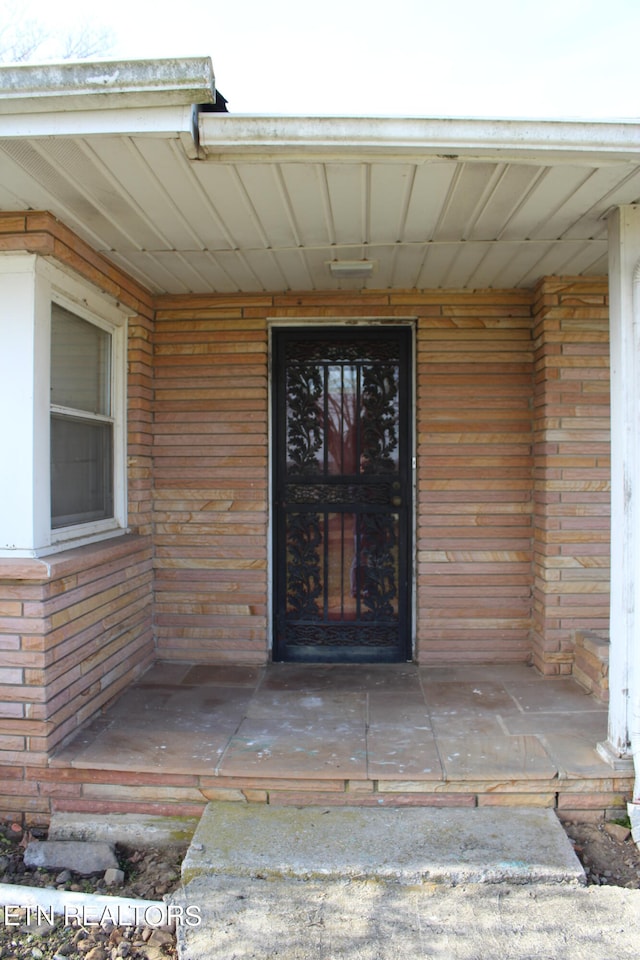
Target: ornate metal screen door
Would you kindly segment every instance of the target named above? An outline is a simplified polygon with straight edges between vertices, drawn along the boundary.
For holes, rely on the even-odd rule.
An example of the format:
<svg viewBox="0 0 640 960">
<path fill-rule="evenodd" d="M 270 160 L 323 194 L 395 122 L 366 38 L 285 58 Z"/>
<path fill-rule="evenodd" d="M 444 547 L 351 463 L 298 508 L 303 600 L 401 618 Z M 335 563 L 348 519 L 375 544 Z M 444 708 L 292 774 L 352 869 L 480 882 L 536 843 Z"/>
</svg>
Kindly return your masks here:
<svg viewBox="0 0 640 960">
<path fill-rule="evenodd" d="M 387 662 L 409 659 L 410 553 L 410 331 L 406 326 L 285 329 L 274 332 L 275 553 L 274 658 L 281 660 L 340 662 Z"/>
</svg>

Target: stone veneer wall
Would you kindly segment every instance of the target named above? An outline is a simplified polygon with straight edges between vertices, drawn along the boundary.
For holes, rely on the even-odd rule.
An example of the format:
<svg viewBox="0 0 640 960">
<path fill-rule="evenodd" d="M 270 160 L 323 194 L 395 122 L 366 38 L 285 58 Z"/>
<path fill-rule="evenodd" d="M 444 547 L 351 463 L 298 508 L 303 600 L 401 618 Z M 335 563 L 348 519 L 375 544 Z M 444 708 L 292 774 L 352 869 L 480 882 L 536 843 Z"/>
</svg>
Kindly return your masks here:
<svg viewBox="0 0 640 960">
<path fill-rule="evenodd" d="M 155 459 L 156 633 L 161 657 L 210 661 L 264 661 L 268 655 L 268 547 L 269 499 L 268 321 L 338 322 L 356 318 L 415 321 L 417 419 L 416 654 L 422 662 L 526 660 L 530 653 L 532 499 L 531 482 L 532 347 L 530 291 L 416 291 L 403 292 L 159 298 L 155 339 Z"/>
<path fill-rule="evenodd" d="M 533 663 L 544 673 L 572 673 L 576 630 L 607 633 L 609 618 L 610 546 L 610 431 L 608 293 L 606 278 L 547 278 L 535 290 L 535 390 L 534 557 L 532 645 Z"/>
<path fill-rule="evenodd" d="M 263 662 L 267 659 L 268 495 L 268 363 L 265 309 L 271 298 L 163 298 L 158 302 L 155 337 L 154 509 L 156 587 L 155 628 L 159 657 L 210 662 Z"/>
<path fill-rule="evenodd" d="M 574 631 L 606 629 L 608 610 L 608 410 L 606 281 L 548 278 L 534 291 L 432 291 L 163 298 L 157 301 L 47 214 L 0 214 L 0 250 L 25 250 L 53 257 L 136 312 L 129 326 L 129 512 L 132 535 L 36 561 L 3 560 L 0 566 L 0 815 L 47 816 L 52 798 L 64 796 L 66 773 L 46 767 L 54 748 L 134 680 L 154 658 L 262 662 L 268 658 L 269 518 L 268 321 L 338 322 L 358 318 L 413 321 L 416 331 L 416 656 L 423 662 L 533 660 L 544 673 L 571 672 Z"/>
<path fill-rule="evenodd" d="M 49 787 L 40 777 L 55 746 L 118 694 L 152 662 L 154 655 L 152 628 L 151 451 L 152 386 L 151 335 L 153 312 L 150 296 L 47 213 L 0 214 L 0 251 L 19 250 L 51 257 L 129 307 L 135 315 L 129 324 L 128 434 L 129 446 L 129 512 L 132 534 L 37 560 L 0 559 L 0 816 L 46 816 L 50 806 Z"/>
<path fill-rule="evenodd" d="M 418 530 L 418 654 L 421 662 L 450 662 L 526 660 L 530 654 L 532 497 L 531 480 L 532 343 L 530 291 L 435 291 L 425 296 L 414 307 L 419 317 L 417 338 Z"/>
</svg>

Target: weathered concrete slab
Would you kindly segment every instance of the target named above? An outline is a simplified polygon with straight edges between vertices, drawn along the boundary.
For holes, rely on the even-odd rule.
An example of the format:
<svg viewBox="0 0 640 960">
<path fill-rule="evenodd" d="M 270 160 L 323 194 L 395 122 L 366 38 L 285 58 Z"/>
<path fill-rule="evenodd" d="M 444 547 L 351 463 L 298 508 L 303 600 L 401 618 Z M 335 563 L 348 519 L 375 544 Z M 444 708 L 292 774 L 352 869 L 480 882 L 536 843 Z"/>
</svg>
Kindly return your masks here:
<svg viewBox="0 0 640 960">
<path fill-rule="evenodd" d="M 184 883 L 203 875 L 314 879 L 387 879 L 407 884 L 435 881 L 448 883 L 493 882 L 585 883 L 585 875 L 571 844 L 552 810 L 479 808 L 474 809 L 274 807 L 261 804 L 217 803 L 207 806 L 182 866 Z"/>
<path fill-rule="evenodd" d="M 266 880 L 221 877 L 201 877 L 188 884 L 179 903 L 183 908 L 198 906 L 202 922 L 197 926 L 177 926 L 179 957 L 186 960 L 388 960 L 403 958 L 440 958 L 450 960 L 637 960 L 640 937 L 640 891 L 608 887 L 583 887 L 575 885 L 532 885 L 482 884 L 452 887 L 441 884 L 423 884 L 418 887 L 380 881 Z"/>
<path fill-rule="evenodd" d="M 183 845 L 191 840 L 198 824 L 197 818 L 179 817 L 169 817 L 141 814 L 111 814 L 105 815 L 85 814 L 75 813 L 54 813 L 49 824 L 48 836 L 49 840 L 80 840 L 103 841 L 112 844 L 134 845 L 144 848 L 174 844 Z"/>
<path fill-rule="evenodd" d="M 86 876 L 102 873 L 111 868 L 118 869 L 118 862 L 112 847 L 105 842 L 48 840 L 30 842 L 25 849 L 24 862 L 26 866 L 56 870 L 68 869 L 76 873 Z"/>
</svg>

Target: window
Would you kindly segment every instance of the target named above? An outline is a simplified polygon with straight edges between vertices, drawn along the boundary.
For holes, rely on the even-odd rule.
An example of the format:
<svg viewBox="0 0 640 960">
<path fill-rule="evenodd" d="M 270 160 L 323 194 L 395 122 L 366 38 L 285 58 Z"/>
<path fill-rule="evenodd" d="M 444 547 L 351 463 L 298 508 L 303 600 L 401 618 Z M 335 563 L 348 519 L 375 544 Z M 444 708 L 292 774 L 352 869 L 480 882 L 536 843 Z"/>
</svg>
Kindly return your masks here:
<svg viewBox="0 0 640 960">
<path fill-rule="evenodd" d="M 55 301 L 51 311 L 51 405 L 50 409 L 51 489 L 51 530 L 55 530 L 114 519 L 114 463 L 116 423 L 114 412 L 114 332 L 101 324 L 80 316 Z"/>
<path fill-rule="evenodd" d="M 38 557 L 119 535 L 127 531 L 127 441 L 126 418 L 127 359 L 127 322 L 131 312 L 111 296 L 81 278 L 36 254 L 0 255 L 0 408 L 4 413 L 2 424 L 2 456 L 0 460 L 0 557 Z"/>
</svg>

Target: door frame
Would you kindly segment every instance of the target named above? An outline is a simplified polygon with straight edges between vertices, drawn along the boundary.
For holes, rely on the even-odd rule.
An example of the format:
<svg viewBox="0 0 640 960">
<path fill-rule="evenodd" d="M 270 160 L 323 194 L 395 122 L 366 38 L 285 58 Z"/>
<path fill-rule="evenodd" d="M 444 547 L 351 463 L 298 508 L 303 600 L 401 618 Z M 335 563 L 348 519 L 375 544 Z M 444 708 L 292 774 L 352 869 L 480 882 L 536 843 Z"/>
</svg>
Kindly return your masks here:
<svg viewBox="0 0 640 960">
<path fill-rule="evenodd" d="M 410 329 L 410 344 L 411 354 L 409 366 L 411 380 L 409 393 L 411 413 L 408 435 L 410 448 L 408 454 L 412 503 L 409 524 L 411 540 L 408 562 L 409 584 L 407 661 L 415 661 L 417 646 L 416 630 L 417 618 L 417 513 L 418 505 L 417 482 L 417 317 L 403 317 L 351 317 L 267 318 L 268 387 L 267 392 L 268 416 L 267 430 L 268 436 L 268 449 L 267 466 L 268 472 L 267 591 L 267 642 L 268 660 L 273 660 L 276 623 L 274 598 L 275 582 L 275 517 L 274 488 L 275 466 L 274 381 L 274 333 L 280 329 L 338 327 L 353 328 L 376 327 L 401 327 Z"/>
</svg>

